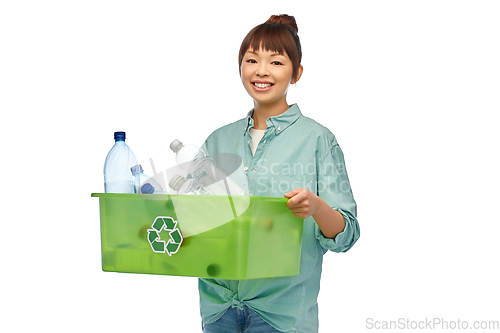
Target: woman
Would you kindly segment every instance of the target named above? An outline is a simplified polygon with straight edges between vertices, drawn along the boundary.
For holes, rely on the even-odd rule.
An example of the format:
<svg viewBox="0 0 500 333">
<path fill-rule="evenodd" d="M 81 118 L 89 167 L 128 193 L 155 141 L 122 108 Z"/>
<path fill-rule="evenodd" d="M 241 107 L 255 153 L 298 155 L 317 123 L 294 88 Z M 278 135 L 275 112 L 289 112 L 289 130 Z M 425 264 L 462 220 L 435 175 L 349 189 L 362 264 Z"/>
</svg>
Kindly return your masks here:
<svg viewBox="0 0 500 333">
<path fill-rule="evenodd" d="M 345 168 L 343 155 L 334 136 L 328 129 L 302 114 L 297 104 L 288 105 L 286 98 L 289 85 L 297 82 L 302 75 L 301 48 L 294 16 L 279 15 L 254 28 L 243 40 L 239 54 L 240 76 L 244 87 L 253 99 L 254 107 L 244 118 L 220 128 L 208 136 L 203 148 L 208 154 L 225 153 L 237 154 L 242 158 L 244 173 L 241 180 L 247 183 L 252 195 L 290 198 L 286 205 L 294 215 L 304 219 L 304 223 L 299 276 L 249 280 L 233 280 L 199 279 L 200 307 L 204 332 L 318 332 L 318 312 L 317 299 L 320 284 L 322 257 L 326 251 L 345 252 L 359 239 L 359 229 L 356 217 L 356 204 L 353 198 Z M 341 281 L 328 281 L 340 285 Z"/>
</svg>

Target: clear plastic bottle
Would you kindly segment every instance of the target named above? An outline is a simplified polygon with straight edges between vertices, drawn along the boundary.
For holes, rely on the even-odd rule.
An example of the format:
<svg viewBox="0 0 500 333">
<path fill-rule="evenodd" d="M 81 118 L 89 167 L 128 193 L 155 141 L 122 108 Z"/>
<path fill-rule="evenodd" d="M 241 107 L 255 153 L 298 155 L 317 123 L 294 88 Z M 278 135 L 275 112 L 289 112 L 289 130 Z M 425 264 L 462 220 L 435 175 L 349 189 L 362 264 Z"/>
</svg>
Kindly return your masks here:
<svg viewBox="0 0 500 333">
<path fill-rule="evenodd" d="M 114 134 L 115 144 L 109 152 L 106 158 L 104 166 L 104 177 L 105 193 L 135 193 L 135 188 L 134 186 L 135 178 L 130 171 L 130 168 L 138 163 L 137 162 L 135 155 L 125 142 L 125 132 L 115 132 Z"/>
<path fill-rule="evenodd" d="M 136 164 L 130 169 L 132 174 L 138 179 L 135 185 L 135 189 L 136 193 L 152 194 L 154 193 L 159 194 L 163 193 L 163 190 L 159 183 L 153 178 L 144 174 L 142 166 L 140 164 Z"/>
<path fill-rule="evenodd" d="M 175 190 L 177 194 L 188 195 L 210 195 L 213 194 L 199 184 L 197 183 L 195 179 L 187 179 L 180 175 L 175 175 L 169 182 L 170 187 Z"/>
<path fill-rule="evenodd" d="M 185 145 L 175 138 L 169 146 L 176 154 L 176 161 L 179 167 L 187 172 L 187 179 L 195 178 L 197 183 L 208 190 L 213 194 L 218 195 L 251 195 L 250 191 L 222 168 L 211 158 L 206 156 L 205 152 L 196 146 L 191 144 Z"/>
<path fill-rule="evenodd" d="M 240 195 L 248 196 L 252 195 L 246 186 L 244 186 L 231 175 L 230 175 L 222 168 L 216 164 L 214 160 L 208 157 L 207 157 L 196 160 L 191 167 L 193 171 L 192 176 L 202 186 L 215 195 L 233 195 L 242 196 Z"/>
<path fill-rule="evenodd" d="M 180 168 L 189 172 L 189 168 L 191 164 L 201 158 L 206 157 L 206 154 L 201 149 L 194 145 L 190 144 L 184 145 L 180 140 L 174 139 L 170 145 L 171 150 L 176 154 L 176 163 Z"/>
</svg>

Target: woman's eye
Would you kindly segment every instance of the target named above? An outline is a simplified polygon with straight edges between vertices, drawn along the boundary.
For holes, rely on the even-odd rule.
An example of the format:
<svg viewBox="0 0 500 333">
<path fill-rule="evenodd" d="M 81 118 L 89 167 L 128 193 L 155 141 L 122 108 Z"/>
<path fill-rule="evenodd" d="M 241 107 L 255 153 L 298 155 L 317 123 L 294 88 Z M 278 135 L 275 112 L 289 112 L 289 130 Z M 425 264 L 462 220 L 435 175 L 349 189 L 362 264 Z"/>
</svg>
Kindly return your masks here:
<svg viewBox="0 0 500 333">
<path fill-rule="evenodd" d="M 272 64 L 277 65 L 281 65 L 283 64 L 278 61 L 274 61 L 273 63 L 272 61 Z"/>
<path fill-rule="evenodd" d="M 248 59 L 247 62 L 251 63 L 255 63 L 257 62 L 253 59 Z"/>
</svg>

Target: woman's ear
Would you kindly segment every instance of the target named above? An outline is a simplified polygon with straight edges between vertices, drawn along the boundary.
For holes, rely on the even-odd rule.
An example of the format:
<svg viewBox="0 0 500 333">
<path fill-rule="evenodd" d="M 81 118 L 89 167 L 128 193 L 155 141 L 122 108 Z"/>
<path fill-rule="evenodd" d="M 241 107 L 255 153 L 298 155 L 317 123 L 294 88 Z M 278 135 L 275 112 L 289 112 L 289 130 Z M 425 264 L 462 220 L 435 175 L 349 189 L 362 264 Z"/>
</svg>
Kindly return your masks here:
<svg viewBox="0 0 500 333">
<path fill-rule="evenodd" d="M 297 74 L 296 79 L 292 79 L 291 84 L 295 84 L 300 78 L 303 72 L 303 67 L 301 64 L 298 69 L 298 73 Z"/>
</svg>

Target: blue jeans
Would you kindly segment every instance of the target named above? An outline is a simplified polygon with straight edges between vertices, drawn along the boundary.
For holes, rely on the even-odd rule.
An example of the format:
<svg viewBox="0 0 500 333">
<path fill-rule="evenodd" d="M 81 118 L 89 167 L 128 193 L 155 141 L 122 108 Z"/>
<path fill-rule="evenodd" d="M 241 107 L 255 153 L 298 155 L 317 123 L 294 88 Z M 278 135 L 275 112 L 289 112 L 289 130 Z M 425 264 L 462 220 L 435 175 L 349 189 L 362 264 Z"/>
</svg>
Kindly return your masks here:
<svg viewBox="0 0 500 333">
<path fill-rule="evenodd" d="M 229 308 L 226 312 L 220 319 L 213 323 L 205 325 L 203 329 L 203 333 L 237 333 L 241 332 L 250 333 L 273 333 L 280 332 L 266 322 L 254 311 L 246 306 L 242 310 L 235 308 Z"/>
</svg>

